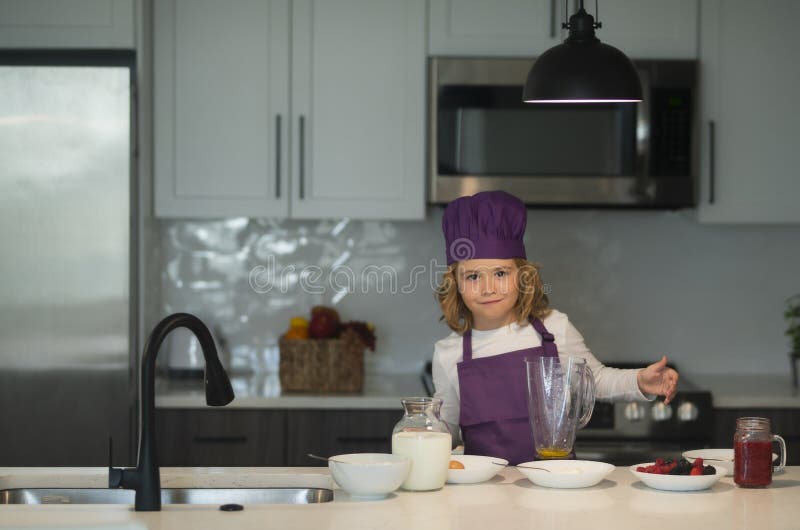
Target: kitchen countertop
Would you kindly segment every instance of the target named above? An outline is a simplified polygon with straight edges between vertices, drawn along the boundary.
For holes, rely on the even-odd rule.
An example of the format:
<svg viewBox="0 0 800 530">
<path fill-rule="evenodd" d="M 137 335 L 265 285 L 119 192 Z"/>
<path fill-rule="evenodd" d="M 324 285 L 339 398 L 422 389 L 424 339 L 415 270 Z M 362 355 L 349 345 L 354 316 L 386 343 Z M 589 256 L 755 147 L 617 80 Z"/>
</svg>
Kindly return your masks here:
<svg viewBox="0 0 800 530">
<path fill-rule="evenodd" d="M 231 378 L 236 398 L 228 407 L 248 408 L 315 409 L 399 409 L 401 397 L 426 395 L 419 374 L 369 374 L 365 376 L 363 393 L 356 394 L 282 393 L 277 373 L 236 375 Z M 711 391 L 715 408 L 800 408 L 800 396 L 793 395 L 790 376 L 764 375 L 729 375 L 708 374 L 692 376 L 696 386 Z M 162 376 L 156 382 L 156 406 L 162 408 L 206 408 L 203 386 L 201 380 L 171 379 Z"/>
<path fill-rule="evenodd" d="M 700 375 L 691 377 L 699 387 L 710 390 L 713 398 L 713 403 L 716 408 L 800 408 L 800 396 L 792 394 L 791 377 L 788 373 L 782 376 L 774 375 Z"/>
<path fill-rule="evenodd" d="M 341 490 L 335 489 L 333 502 L 313 505 L 247 505 L 242 512 L 221 512 L 216 505 L 165 505 L 161 512 L 137 513 L 128 505 L 48 505 L 42 506 L 0 505 L 0 528 L 17 527 L 128 528 L 217 530 L 221 528 L 238 529 L 264 529 L 325 528 L 329 530 L 369 529 L 482 530 L 489 528 L 583 529 L 588 528 L 641 529 L 656 530 L 734 528 L 785 529 L 800 526 L 800 506 L 796 501 L 800 487 L 800 467 L 791 467 L 783 474 L 777 475 L 770 488 L 750 490 L 736 487 L 728 476 L 708 490 L 699 492 L 663 492 L 647 488 L 625 468 L 618 468 L 603 482 L 592 488 L 577 490 L 552 490 L 533 485 L 516 469 L 506 469 L 489 482 L 472 485 L 448 485 L 436 492 L 397 492 L 382 500 L 356 502 Z M 163 485 L 182 486 L 179 476 L 203 476 L 209 485 L 223 486 L 232 474 L 249 477 L 243 484 L 258 482 L 265 483 L 270 475 L 291 473 L 299 481 L 330 481 L 325 469 L 315 468 L 163 468 L 162 476 Z M 41 484 L 44 480 L 72 486 L 103 483 L 106 469 L 46 468 L 42 469 L 0 468 L 0 488 Z"/>
<path fill-rule="evenodd" d="M 225 408 L 338 409 L 402 409 L 400 399 L 404 397 L 426 395 L 419 374 L 367 374 L 364 379 L 364 390 L 360 393 L 324 394 L 312 393 L 282 393 L 278 373 L 263 374 L 237 375 L 230 377 L 236 399 Z M 202 380 L 170 379 L 162 376 L 156 383 L 156 406 L 160 408 L 207 408 Z"/>
</svg>

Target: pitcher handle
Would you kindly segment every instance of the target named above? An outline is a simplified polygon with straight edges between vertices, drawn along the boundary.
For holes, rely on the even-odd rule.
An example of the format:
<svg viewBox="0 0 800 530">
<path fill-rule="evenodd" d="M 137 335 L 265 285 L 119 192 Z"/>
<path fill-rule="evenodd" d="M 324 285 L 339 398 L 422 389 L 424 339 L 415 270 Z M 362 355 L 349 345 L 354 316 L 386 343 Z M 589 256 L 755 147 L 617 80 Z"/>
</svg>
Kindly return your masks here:
<svg viewBox="0 0 800 530">
<path fill-rule="evenodd" d="M 578 424 L 578 428 L 582 428 L 590 421 L 595 403 L 595 380 L 592 369 L 586 364 L 584 376 L 587 384 L 584 387 L 583 403 L 582 408 L 584 409 Z"/>
</svg>

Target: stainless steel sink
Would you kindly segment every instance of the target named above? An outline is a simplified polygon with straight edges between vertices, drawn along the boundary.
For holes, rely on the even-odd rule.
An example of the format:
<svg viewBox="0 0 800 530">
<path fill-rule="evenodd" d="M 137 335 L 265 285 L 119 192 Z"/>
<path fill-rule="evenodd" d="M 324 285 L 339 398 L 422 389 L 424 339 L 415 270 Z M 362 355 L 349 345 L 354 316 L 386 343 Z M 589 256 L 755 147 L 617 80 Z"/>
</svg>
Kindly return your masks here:
<svg viewBox="0 0 800 530">
<path fill-rule="evenodd" d="M 328 502 L 333 500 L 333 491 L 325 488 L 161 488 L 162 504 L 227 504 L 231 503 L 242 504 L 303 504 Z M 0 504 L 134 504 L 134 490 L 98 488 L 20 488 L 0 490 Z"/>
</svg>

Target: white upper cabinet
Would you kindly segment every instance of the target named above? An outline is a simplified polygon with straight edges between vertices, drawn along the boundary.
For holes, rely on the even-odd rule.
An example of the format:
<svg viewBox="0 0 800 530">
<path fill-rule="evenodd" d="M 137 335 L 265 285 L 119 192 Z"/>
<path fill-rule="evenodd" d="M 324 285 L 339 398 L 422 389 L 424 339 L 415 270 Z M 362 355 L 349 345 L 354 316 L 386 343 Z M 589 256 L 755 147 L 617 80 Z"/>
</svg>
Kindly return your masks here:
<svg viewBox="0 0 800 530">
<path fill-rule="evenodd" d="M 701 131 L 701 175 L 699 220 L 712 223 L 800 223 L 800 173 L 796 159 L 800 146 L 800 131 L 798 127 L 799 106 L 796 87 L 800 86 L 800 65 L 795 47 L 789 45 L 800 13 L 800 3 L 793 0 L 772 0 L 765 2 L 746 0 L 702 0 L 701 61 L 702 112 Z"/>
<path fill-rule="evenodd" d="M 698 0 L 599 0 L 599 17 L 602 27 L 597 30 L 597 35 L 600 40 L 621 50 L 631 58 L 650 59 L 693 59 L 697 57 Z M 595 3 L 588 0 L 583 5 L 593 16 Z"/>
<path fill-rule="evenodd" d="M 570 0 L 565 18 L 565 2 L 561 0 L 430 0 L 429 55 L 519 56 L 532 57 L 563 41 L 567 33 L 561 29 L 562 23 L 575 11 L 575 1 Z M 633 58 L 696 58 L 698 0 L 599 0 L 599 19 L 604 26 L 596 32 L 602 42 L 615 46 Z M 595 16 L 595 2 L 588 0 L 584 3 L 586 11 Z"/>
<path fill-rule="evenodd" d="M 237 0 L 235 4 L 213 0 L 158 0 L 154 5 L 154 128 L 155 214 L 165 217 L 288 216 L 289 41 L 289 0 Z"/>
<path fill-rule="evenodd" d="M 519 56 L 533 56 L 560 42 L 561 38 L 561 24 L 563 17 L 563 3 L 555 0 L 429 0 L 429 55 Z"/>
<path fill-rule="evenodd" d="M 237 0 L 223 3 L 216 0 L 159 0 L 155 4 L 155 149 L 156 215 L 163 217 L 200 217 L 257 216 L 307 218 L 341 217 L 389 219 L 424 219 L 425 0 Z"/>
<path fill-rule="evenodd" d="M 0 0 L 0 48 L 52 49 L 65 48 L 98 49 L 131 49 L 135 48 L 134 25 L 134 0 Z"/>
<path fill-rule="evenodd" d="M 295 218 L 336 217 L 407 219 L 424 219 L 425 0 L 294 0 L 293 5 L 292 80 L 292 184 L 291 216 Z"/>
</svg>

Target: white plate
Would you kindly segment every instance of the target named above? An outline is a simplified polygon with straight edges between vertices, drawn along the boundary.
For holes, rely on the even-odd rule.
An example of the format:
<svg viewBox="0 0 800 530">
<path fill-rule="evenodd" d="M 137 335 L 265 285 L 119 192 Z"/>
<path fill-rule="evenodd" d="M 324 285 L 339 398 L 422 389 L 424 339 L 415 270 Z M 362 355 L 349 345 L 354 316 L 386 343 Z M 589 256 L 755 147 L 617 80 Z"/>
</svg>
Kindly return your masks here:
<svg viewBox="0 0 800 530">
<path fill-rule="evenodd" d="M 522 463 L 516 468 L 532 482 L 537 485 L 550 488 L 563 488 L 567 489 L 591 487 L 597 484 L 613 471 L 615 467 L 608 463 L 584 460 L 545 460 Z M 525 466 L 544 468 L 550 471 L 531 469 Z"/>
<path fill-rule="evenodd" d="M 464 469 L 448 469 L 448 475 L 447 482 L 453 484 L 470 484 L 483 482 L 492 478 L 499 472 L 503 470 L 508 463 L 507 460 L 500 458 L 475 455 L 452 455 L 450 461 L 458 461 L 464 465 Z M 502 464 L 503 465 L 497 465 L 491 462 Z"/>
<path fill-rule="evenodd" d="M 654 464 L 654 462 L 638 464 L 629 467 L 630 471 L 640 480 L 646 485 L 655 489 L 671 491 L 694 491 L 708 489 L 725 475 L 725 468 L 715 465 L 713 466 L 717 472 L 713 475 L 700 475 L 696 476 L 686 475 L 663 475 L 636 471 L 637 467 L 642 466 L 646 467 Z"/>
</svg>

